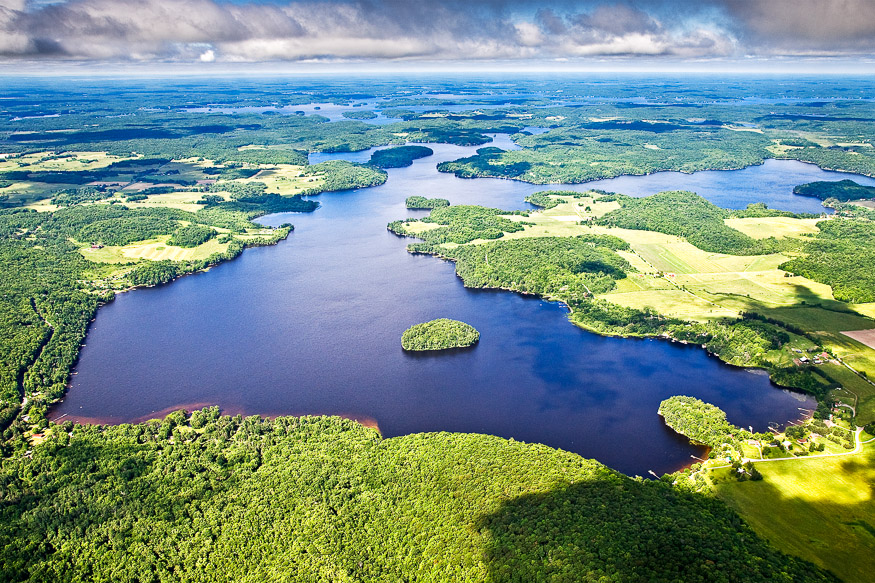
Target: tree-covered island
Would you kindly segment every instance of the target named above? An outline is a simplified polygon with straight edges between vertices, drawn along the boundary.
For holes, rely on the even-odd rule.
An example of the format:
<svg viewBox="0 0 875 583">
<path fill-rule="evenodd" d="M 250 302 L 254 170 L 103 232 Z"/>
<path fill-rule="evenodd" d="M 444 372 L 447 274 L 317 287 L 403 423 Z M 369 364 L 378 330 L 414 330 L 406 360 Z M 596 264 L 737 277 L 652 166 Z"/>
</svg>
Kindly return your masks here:
<svg viewBox="0 0 875 583">
<path fill-rule="evenodd" d="M 402 335 L 401 343 L 404 350 L 413 351 L 429 351 L 471 347 L 479 341 L 480 334 L 474 327 L 466 323 L 450 319 L 442 318 L 411 326 Z"/>
</svg>

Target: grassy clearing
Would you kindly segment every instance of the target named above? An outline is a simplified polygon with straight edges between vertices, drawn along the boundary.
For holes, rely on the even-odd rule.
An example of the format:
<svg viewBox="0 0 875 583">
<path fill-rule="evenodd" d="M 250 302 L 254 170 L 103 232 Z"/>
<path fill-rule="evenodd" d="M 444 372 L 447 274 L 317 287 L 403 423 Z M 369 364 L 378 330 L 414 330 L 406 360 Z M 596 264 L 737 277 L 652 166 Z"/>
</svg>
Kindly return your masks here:
<svg viewBox="0 0 875 583">
<path fill-rule="evenodd" d="M 288 195 L 298 194 L 306 190 L 320 187 L 325 180 L 320 176 L 301 176 L 305 167 L 285 164 L 276 164 L 278 165 L 262 166 L 259 173 L 248 179 L 238 181 L 241 182 L 264 182 L 267 186 L 267 192 Z"/>
<path fill-rule="evenodd" d="M 734 218 L 724 220 L 725 224 L 755 239 L 797 237 L 803 235 L 816 234 L 818 230 L 815 224 L 824 219 L 799 219 L 787 217 L 770 217 L 768 218 Z"/>
<path fill-rule="evenodd" d="M 860 454 L 828 458 L 817 458 L 770 462 L 756 465 L 765 478 L 760 482 L 725 480 L 727 470 L 713 470 L 717 495 L 739 512 L 761 536 L 766 538 L 781 550 L 801 557 L 830 570 L 849 583 L 869 582 L 875 569 L 875 500 L 872 493 L 875 480 L 875 443 L 869 443 Z"/>
<path fill-rule="evenodd" d="M 833 380 L 841 384 L 843 388 L 832 392 L 831 396 L 836 400 L 852 406 L 856 405 L 856 424 L 862 426 L 875 420 L 875 385 L 862 378 L 844 366 L 836 364 L 822 365 L 821 370 Z"/>
<path fill-rule="evenodd" d="M 851 313 L 824 309 L 818 306 L 796 306 L 785 308 L 778 308 L 770 311 L 769 315 L 787 323 L 812 330 L 837 333 L 843 331 L 868 329 L 873 327 L 873 320 Z"/>
<path fill-rule="evenodd" d="M 123 203 L 131 208 L 167 207 L 174 208 L 190 212 L 195 212 L 204 206 L 196 203 L 204 196 L 203 192 L 179 191 L 169 193 L 153 195 L 149 195 L 146 200 L 131 202 L 127 202 Z M 121 194 L 132 194 L 136 191 L 129 191 L 125 190 Z"/>
<path fill-rule="evenodd" d="M 229 244 L 219 244 L 215 238 L 199 246 L 192 248 L 185 248 L 167 245 L 170 234 L 159 238 L 139 242 L 124 246 L 106 246 L 100 249 L 93 249 L 89 247 L 80 248 L 80 252 L 85 258 L 98 263 L 108 263 L 112 264 L 129 263 L 144 259 L 155 261 L 166 260 L 179 261 L 205 259 L 216 252 L 224 252 Z"/>
<path fill-rule="evenodd" d="M 0 171 L 15 170 L 40 171 L 74 171 L 91 170 L 99 168 L 103 168 L 126 158 L 110 155 L 104 152 L 70 152 L 58 154 L 52 151 L 45 151 L 6 158 L 0 158 Z"/>
</svg>

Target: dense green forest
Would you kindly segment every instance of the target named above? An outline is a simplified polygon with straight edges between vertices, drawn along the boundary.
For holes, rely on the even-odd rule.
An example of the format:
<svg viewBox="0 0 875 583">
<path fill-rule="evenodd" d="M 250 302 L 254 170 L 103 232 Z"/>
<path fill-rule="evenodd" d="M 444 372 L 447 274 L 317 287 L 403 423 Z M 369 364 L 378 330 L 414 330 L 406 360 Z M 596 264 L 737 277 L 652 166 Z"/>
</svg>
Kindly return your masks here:
<svg viewBox="0 0 875 583">
<path fill-rule="evenodd" d="M 324 175 L 324 181 L 322 187 L 316 191 L 308 194 L 317 194 L 322 191 L 333 192 L 375 186 L 385 183 L 387 176 L 384 170 L 341 160 L 331 160 L 307 167 L 304 172 L 304 176 L 313 176 Z"/>
<path fill-rule="evenodd" d="M 821 181 L 803 184 L 794 187 L 793 193 L 798 195 L 815 197 L 821 200 L 825 200 L 832 198 L 840 202 L 845 202 L 864 199 L 875 199 L 875 187 L 861 185 L 851 180 L 842 180 L 840 181 Z"/>
<path fill-rule="evenodd" d="M 490 242 L 477 245 L 465 245 L 437 251 L 440 255 L 456 261 L 456 272 L 468 287 L 507 288 L 522 292 L 563 299 L 582 298 L 614 289 L 616 279 L 622 279 L 631 268 L 627 262 L 613 251 L 628 248 L 628 244 L 612 236 L 594 236 L 529 238 Z M 413 246 L 419 250 L 424 247 Z"/>
<path fill-rule="evenodd" d="M 441 198 L 428 198 L 420 196 L 411 196 L 406 198 L 405 202 L 406 208 L 413 210 L 427 210 L 446 206 L 450 206 L 449 200 Z"/>
<path fill-rule="evenodd" d="M 803 255 L 781 265 L 781 269 L 830 285 L 837 300 L 855 303 L 870 302 L 875 301 L 875 251 L 871 242 L 875 239 L 875 224 L 868 220 L 843 218 L 823 221 L 816 223 L 819 231 L 815 237 L 806 241 L 802 249 Z"/>
<path fill-rule="evenodd" d="M 666 425 L 697 443 L 714 448 L 719 446 L 723 443 L 731 440 L 733 435 L 741 430 L 727 421 L 725 412 L 715 406 L 692 397 L 684 396 L 675 396 L 661 402 L 657 413 L 664 418 Z"/>
<path fill-rule="evenodd" d="M 403 350 L 417 351 L 438 350 L 469 347 L 479 342 L 480 334 L 473 326 L 460 321 L 442 318 L 410 326 L 402 335 L 401 342 Z"/>
<path fill-rule="evenodd" d="M 760 255 L 782 250 L 790 243 L 778 241 L 774 239 L 756 240 L 726 225 L 723 220 L 732 216 L 731 211 L 722 209 L 692 192 L 672 191 L 641 198 L 615 196 L 622 208 L 607 213 L 596 221 L 600 225 L 630 229 L 646 230 L 684 237 L 693 245 L 705 251 L 738 255 Z"/>
<path fill-rule="evenodd" d="M 30 456 L 17 456 L 0 461 L 0 553 L 5 581 L 220 581 L 298 579 L 312 581 L 487 580 L 494 581 L 667 581 L 740 583 L 834 581 L 834 577 L 810 564 L 778 552 L 753 533 L 737 515 L 716 499 L 680 491 L 663 482 L 628 478 L 593 461 L 540 445 L 531 445 L 479 434 L 421 434 L 383 440 L 377 432 L 345 419 L 312 417 L 219 417 L 216 407 L 191 414 L 173 413 L 162 421 L 112 427 L 53 425 Z"/>
<path fill-rule="evenodd" d="M 430 156 L 434 153 L 432 149 L 424 146 L 418 146 L 410 145 L 396 147 L 375 151 L 371 156 L 369 164 L 381 168 L 398 168 L 411 166 L 414 160 Z"/>
<path fill-rule="evenodd" d="M 506 233 L 518 232 L 524 229 L 525 223 L 508 219 L 506 215 L 516 214 L 514 212 L 472 205 L 438 206 L 425 218 L 418 221 L 440 225 L 439 227 L 420 232 L 415 235 L 431 245 L 446 243 L 464 244 L 479 239 L 498 239 Z M 388 229 L 400 235 L 410 234 L 404 224 L 417 221 L 396 221 L 388 225 Z"/>
</svg>

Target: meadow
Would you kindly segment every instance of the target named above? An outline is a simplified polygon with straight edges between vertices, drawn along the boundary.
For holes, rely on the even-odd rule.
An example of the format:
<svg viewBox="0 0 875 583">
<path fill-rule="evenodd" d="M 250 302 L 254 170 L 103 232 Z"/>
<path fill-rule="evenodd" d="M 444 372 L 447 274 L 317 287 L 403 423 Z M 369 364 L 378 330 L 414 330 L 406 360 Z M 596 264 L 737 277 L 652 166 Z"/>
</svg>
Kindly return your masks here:
<svg viewBox="0 0 875 583">
<path fill-rule="evenodd" d="M 763 476 L 763 481 L 740 482 L 727 478 L 731 468 L 712 471 L 716 494 L 742 515 L 755 531 L 783 551 L 803 558 L 831 571 L 848 583 L 867 583 L 875 569 L 875 456 L 875 443 L 867 443 L 859 454 L 843 456 L 766 462 L 755 464 Z"/>
</svg>

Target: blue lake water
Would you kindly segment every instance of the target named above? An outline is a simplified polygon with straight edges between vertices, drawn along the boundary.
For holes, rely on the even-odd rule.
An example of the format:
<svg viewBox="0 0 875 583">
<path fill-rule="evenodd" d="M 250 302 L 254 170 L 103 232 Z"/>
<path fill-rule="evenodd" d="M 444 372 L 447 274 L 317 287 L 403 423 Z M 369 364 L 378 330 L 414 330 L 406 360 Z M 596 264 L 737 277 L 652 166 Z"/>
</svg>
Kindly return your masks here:
<svg viewBox="0 0 875 583">
<path fill-rule="evenodd" d="M 52 410 L 52 418 L 122 423 L 156 416 L 176 408 L 217 404 L 227 412 L 249 414 L 339 414 L 377 423 L 385 437 L 428 431 L 476 432 L 547 444 L 597 459 L 628 474 L 660 473 L 680 467 L 702 452 L 665 427 L 656 412 L 659 401 L 676 394 L 692 395 L 722 407 L 734 423 L 764 431 L 769 422 L 784 424 L 814 405 L 810 398 L 776 388 L 764 375 L 724 365 L 698 348 L 660 341 L 610 338 L 587 333 L 570 324 L 563 306 L 508 292 L 464 289 L 450 262 L 405 253 L 409 242 L 386 231 L 388 221 L 425 214 L 406 210 L 403 199 L 414 194 L 511 209 L 528 208 L 522 198 L 546 187 L 495 179 L 464 180 L 436 172 L 435 164 L 471 154 L 475 149 L 429 143 L 436 153 L 405 168 L 391 170 L 384 186 L 318 196 L 321 206 L 315 213 L 274 215 L 263 219 L 267 224 L 295 223 L 295 233 L 277 246 L 247 250 L 239 259 L 164 286 L 125 293 L 102 309 L 89 332 L 67 399 Z M 598 187 L 639 195 L 666 188 L 695 190 L 724 206 L 738 207 L 761 199 L 777 208 L 820 211 L 819 201 L 788 195 L 795 184 L 834 175 L 797 162 L 772 162 L 745 170 L 687 175 L 668 173 L 598 182 Z M 471 350 L 435 355 L 413 355 L 402 352 L 399 337 L 409 325 L 439 317 L 465 320 L 481 332 L 481 342 Z M 369 152 L 344 155 L 312 155 L 311 162 L 332 157 L 367 156 Z M 571 186 L 586 191 L 592 184 Z"/>
</svg>

